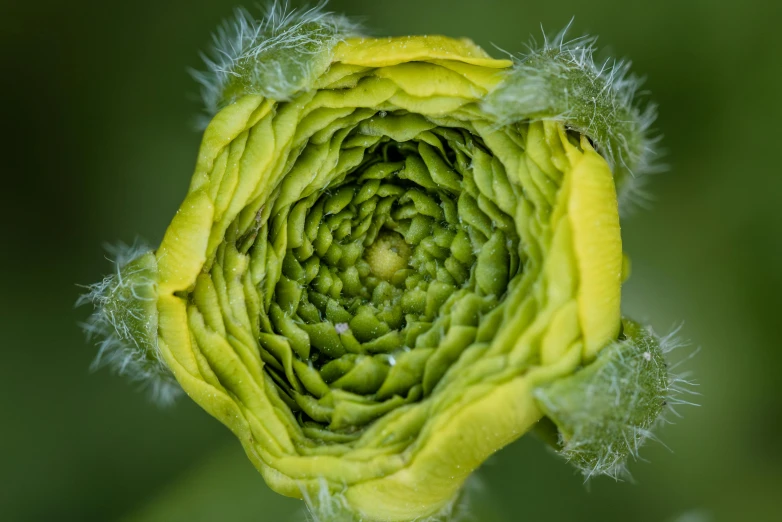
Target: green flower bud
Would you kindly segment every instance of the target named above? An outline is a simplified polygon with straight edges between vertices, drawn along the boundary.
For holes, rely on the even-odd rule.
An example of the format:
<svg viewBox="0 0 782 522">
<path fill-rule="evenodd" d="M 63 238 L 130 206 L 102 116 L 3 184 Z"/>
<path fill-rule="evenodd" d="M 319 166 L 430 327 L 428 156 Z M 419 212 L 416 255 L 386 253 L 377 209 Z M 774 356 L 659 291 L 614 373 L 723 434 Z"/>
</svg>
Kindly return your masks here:
<svg viewBox="0 0 782 522">
<path fill-rule="evenodd" d="M 91 289 L 94 328 L 107 335 L 117 358 L 126 352 L 147 378 L 175 380 L 193 400 L 232 430 L 272 490 L 303 499 L 326 520 L 408 521 L 440 516 L 449 510 L 466 479 L 489 456 L 536 426 L 549 426 L 564 455 L 586 473 L 615 473 L 648 434 L 674 387 L 657 340 L 620 314 L 620 295 L 626 264 L 622 249 L 617 191 L 645 161 L 650 112 L 638 109 L 627 80 L 593 66 L 590 49 L 558 42 L 517 61 L 494 59 L 470 41 L 437 36 L 354 38 L 355 26 L 320 9 L 287 14 L 274 7 L 264 22 L 240 12 L 235 28 L 220 31 L 213 77 L 202 76 L 208 106 L 216 112 L 206 128 L 190 188 L 158 248 L 120 263 L 117 273 Z"/>
</svg>

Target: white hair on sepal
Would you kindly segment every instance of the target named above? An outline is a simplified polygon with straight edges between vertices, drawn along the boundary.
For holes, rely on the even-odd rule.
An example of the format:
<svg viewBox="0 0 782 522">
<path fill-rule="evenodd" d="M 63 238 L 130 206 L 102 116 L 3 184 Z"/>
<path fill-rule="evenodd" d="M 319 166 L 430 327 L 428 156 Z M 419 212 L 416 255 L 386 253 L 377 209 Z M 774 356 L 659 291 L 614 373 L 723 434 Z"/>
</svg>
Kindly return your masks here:
<svg viewBox="0 0 782 522">
<path fill-rule="evenodd" d="M 630 61 L 608 59 L 597 63 L 595 59 L 597 37 L 585 36 L 569 39 L 567 35 L 573 20 L 552 39 L 545 36 L 542 47 L 533 41 L 528 46 L 528 51 L 518 56 L 511 55 L 515 63 L 501 84 L 484 98 L 481 107 L 502 125 L 525 121 L 552 120 L 562 121 L 570 128 L 590 138 L 598 151 L 606 158 L 613 170 L 621 206 L 645 201 L 644 195 L 635 192 L 641 175 L 662 170 L 655 162 L 659 154 L 656 145 L 659 140 L 650 129 L 657 116 L 657 105 L 642 101 L 646 94 L 639 91 L 644 79 L 630 73 Z"/>
<path fill-rule="evenodd" d="M 699 406 L 699 404 L 687 399 L 702 395 L 695 390 L 699 385 L 692 378 L 692 370 L 680 371 L 680 367 L 687 364 L 700 353 L 702 348 L 698 347 L 675 362 L 668 363 L 668 394 L 666 398 L 666 413 L 670 413 L 677 417 L 682 418 L 676 409 L 677 406 Z M 684 323 L 680 323 L 666 335 L 658 338 L 661 350 L 666 357 L 666 361 L 670 360 L 670 354 L 678 350 L 689 347 L 690 343 L 680 337 L 680 332 Z M 666 423 L 672 422 L 665 415 L 661 415 L 660 421 Z M 654 335 L 653 331 L 650 326 L 648 330 Z"/>
<path fill-rule="evenodd" d="M 166 405 L 172 403 L 183 391 L 162 359 L 157 342 L 157 322 L 156 299 L 157 265 L 152 248 L 137 240 L 133 245 L 120 244 L 105 246 L 115 271 L 99 282 L 85 286 L 87 291 L 76 302 L 77 306 L 88 304 L 93 305 L 93 314 L 81 325 L 89 340 L 94 340 L 99 349 L 91 367 L 93 371 L 106 367 L 140 385 L 157 404 Z"/>
<path fill-rule="evenodd" d="M 323 477 L 318 480 L 318 488 L 314 497 L 304 485 L 300 485 L 300 489 L 305 505 L 306 512 L 305 517 L 308 522 L 353 522 L 361 519 L 357 515 L 350 507 L 345 496 L 343 491 L 332 491 L 328 483 Z"/>
<path fill-rule="evenodd" d="M 659 441 L 652 431 L 662 423 L 670 422 L 665 415 L 670 413 L 678 416 L 677 405 L 695 405 L 685 397 L 698 394 L 691 389 L 695 384 L 689 380 L 688 375 L 677 373 L 677 368 L 683 361 L 670 367 L 666 359 L 672 350 L 686 345 L 677 338 L 678 329 L 663 337 L 657 336 L 651 329 L 625 319 L 622 338 L 601 350 L 597 359 L 570 376 L 539 387 L 533 393 L 541 411 L 557 426 L 559 439 L 556 445 L 557 451 L 579 470 L 587 480 L 597 475 L 607 475 L 618 480 L 631 478 L 626 465 L 629 458 L 640 460 L 639 449 L 648 440 Z"/>
<path fill-rule="evenodd" d="M 258 19 L 245 8 L 237 8 L 232 19 L 225 21 L 213 35 L 213 44 L 210 52 L 202 55 L 207 71 L 192 71 L 193 76 L 202 86 L 202 97 L 206 110 L 211 114 L 245 94 L 258 94 L 277 101 L 287 101 L 296 93 L 306 89 L 329 66 L 334 46 L 341 40 L 361 33 L 359 26 L 345 16 L 325 11 L 326 0 L 310 8 L 291 9 L 287 1 L 275 1 L 261 8 L 262 16 Z"/>
</svg>

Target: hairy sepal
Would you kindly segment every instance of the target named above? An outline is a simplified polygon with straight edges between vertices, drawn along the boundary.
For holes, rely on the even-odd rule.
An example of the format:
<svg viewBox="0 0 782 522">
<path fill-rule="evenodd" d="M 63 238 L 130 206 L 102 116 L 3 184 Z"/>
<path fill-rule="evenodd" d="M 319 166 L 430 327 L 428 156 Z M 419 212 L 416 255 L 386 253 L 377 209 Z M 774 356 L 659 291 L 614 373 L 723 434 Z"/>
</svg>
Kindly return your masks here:
<svg viewBox="0 0 782 522">
<path fill-rule="evenodd" d="M 325 1 L 312 8 L 291 9 L 286 1 L 276 1 L 267 5 L 259 19 L 243 8 L 236 9 L 233 18 L 224 22 L 214 35 L 212 51 L 203 56 L 207 71 L 193 71 L 193 76 L 202 86 L 202 96 L 206 111 L 212 116 L 221 108 L 248 94 L 262 95 L 276 101 L 288 101 L 295 94 L 308 88 L 329 66 L 335 45 L 347 37 L 360 34 L 359 27 L 344 16 L 325 11 Z"/>
<path fill-rule="evenodd" d="M 654 437 L 652 430 L 663 417 L 664 411 L 672 405 L 686 403 L 676 396 L 683 391 L 681 377 L 671 373 L 665 355 L 675 346 L 670 337 L 658 338 L 651 330 L 625 318 L 623 324 L 624 331 L 619 340 L 605 347 L 594 362 L 568 377 L 537 388 L 534 393 L 539 408 L 558 429 L 558 440 L 554 444 L 565 458 L 585 475 L 587 479 L 597 475 L 607 475 L 617 479 L 627 476 L 626 463 L 629 457 L 638 458 L 638 451 L 645 441 Z"/>
<path fill-rule="evenodd" d="M 92 370 L 107 367 L 139 384 L 149 392 L 152 399 L 161 404 L 171 403 L 183 391 L 161 358 L 157 341 L 157 312 L 156 307 L 157 263 L 154 253 L 146 245 L 120 245 L 109 249 L 114 258 L 113 263 L 116 270 L 101 281 L 87 286 L 87 292 L 79 298 L 76 305 L 93 304 L 94 311 L 83 325 L 88 338 L 97 340 L 98 353 L 92 364 Z"/>
<path fill-rule="evenodd" d="M 645 199 L 640 176 L 659 169 L 653 164 L 657 139 L 651 136 L 651 127 L 656 117 L 656 105 L 641 102 L 639 94 L 642 79 L 630 73 L 630 61 L 609 60 L 599 63 L 595 61 L 596 38 L 587 36 L 566 40 L 568 27 L 552 39 L 545 39 L 542 47 L 530 46 L 529 52 L 516 57 L 514 66 L 508 72 L 503 82 L 485 98 L 481 105 L 486 112 L 493 115 L 503 125 L 519 122 L 552 119 L 565 122 L 567 126 L 589 137 L 611 166 L 621 206 L 637 204 Z"/>
</svg>

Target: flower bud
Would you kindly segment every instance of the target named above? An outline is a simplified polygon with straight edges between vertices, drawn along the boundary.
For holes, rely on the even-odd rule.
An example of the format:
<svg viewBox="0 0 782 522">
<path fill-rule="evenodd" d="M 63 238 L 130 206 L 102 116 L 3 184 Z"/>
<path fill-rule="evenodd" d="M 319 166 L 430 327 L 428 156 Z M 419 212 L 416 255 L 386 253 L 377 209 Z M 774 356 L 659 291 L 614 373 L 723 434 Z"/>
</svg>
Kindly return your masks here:
<svg viewBox="0 0 782 522">
<path fill-rule="evenodd" d="M 105 331 L 128 346 L 138 364 L 164 369 L 192 399 L 236 434 L 252 462 L 275 492 L 304 499 L 327 520 L 410 521 L 447 513 L 468 476 L 492 454 L 538 425 L 552 427 L 564 456 L 587 473 L 614 473 L 648 434 L 670 390 L 670 379 L 656 338 L 620 314 L 620 298 L 625 269 L 617 193 L 645 161 L 651 112 L 639 109 L 623 65 L 612 74 L 593 66 L 591 40 L 563 43 L 563 37 L 519 60 L 495 59 L 469 40 L 434 36 L 371 38 L 356 36 L 357 27 L 320 9 L 285 14 L 276 6 L 262 22 L 241 11 L 234 25 L 220 30 L 211 74 L 200 76 L 213 117 L 205 130 L 190 188 L 157 250 L 141 254 L 89 293 Z"/>
</svg>

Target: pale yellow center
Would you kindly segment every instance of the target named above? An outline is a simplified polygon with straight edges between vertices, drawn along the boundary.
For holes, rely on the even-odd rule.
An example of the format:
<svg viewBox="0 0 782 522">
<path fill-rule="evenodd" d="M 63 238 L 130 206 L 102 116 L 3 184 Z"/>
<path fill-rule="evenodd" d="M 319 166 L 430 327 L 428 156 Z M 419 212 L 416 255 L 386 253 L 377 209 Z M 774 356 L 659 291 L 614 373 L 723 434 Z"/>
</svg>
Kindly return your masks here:
<svg viewBox="0 0 782 522">
<path fill-rule="evenodd" d="M 368 263 L 373 274 L 378 277 L 384 280 L 389 281 L 398 270 L 407 268 L 409 259 L 411 252 L 410 248 L 401 235 L 395 232 L 387 231 L 382 231 L 371 246 L 365 251 L 364 258 Z"/>
</svg>

